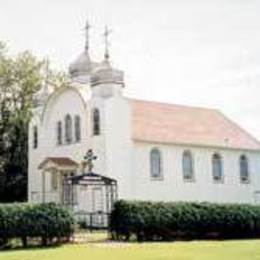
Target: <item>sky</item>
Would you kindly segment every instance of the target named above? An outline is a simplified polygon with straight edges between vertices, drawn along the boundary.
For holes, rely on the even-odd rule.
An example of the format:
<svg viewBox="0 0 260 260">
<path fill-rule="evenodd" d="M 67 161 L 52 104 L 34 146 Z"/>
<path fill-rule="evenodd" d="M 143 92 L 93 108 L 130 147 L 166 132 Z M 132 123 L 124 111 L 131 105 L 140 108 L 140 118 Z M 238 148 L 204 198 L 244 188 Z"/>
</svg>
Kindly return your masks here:
<svg viewBox="0 0 260 260">
<path fill-rule="evenodd" d="M 0 41 L 5 41 L 12 55 L 25 50 L 30 50 L 40 58 L 49 57 L 54 68 L 66 70 L 71 62 L 81 53 L 84 47 L 84 24 L 87 19 L 91 25 L 90 38 L 90 52 L 93 60 L 99 61 L 103 60 L 104 46 L 104 40 L 102 36 L 105 24 L 113 30 L 110 36 L 110 54 L 113 65 L 125 71 L 125 94 L 131 97 L 170 103 L 216 108 L 220 110 L 260 140 L 260 0 L 254 0 L 78 0 L 0 0 Z"/>
</svg>

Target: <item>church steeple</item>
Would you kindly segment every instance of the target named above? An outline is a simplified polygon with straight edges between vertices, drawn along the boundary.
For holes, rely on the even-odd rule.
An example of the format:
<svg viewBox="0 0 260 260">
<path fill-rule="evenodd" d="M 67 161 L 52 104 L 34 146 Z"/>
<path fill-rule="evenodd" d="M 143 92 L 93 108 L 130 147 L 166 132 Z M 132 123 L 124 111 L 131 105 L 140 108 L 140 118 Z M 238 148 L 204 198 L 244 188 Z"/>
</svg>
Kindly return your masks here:
<svg viewBox="0 0 260 260">
<path fill-rule="evenodd" d="M 93 72 L 91 76 L 91 85 L 92 87 L 99 86 L 117 86 L 124 86 L 124 73 L 120 70 L 118 70 L 112 67 L 110 62 L 109 43 L 108 37 L 111 33 L 113 31 L 107 27 L 109 26 L 105 26 L 105 29 L 103 34 L 104 40 L 105 49 L 104 52 L 104 59 L 100 64 Z"/>
<path fill-rule="evenodd" d="M 70 64 L 69 69 L 69 73 L 72 79 L 73 78 L 77 78 L 77 80 L 86 82 L 89 77 L 92 69 L 93 63 L 90 58 L 89 53 L 89 33 L 90 25 L 87 20 L 84 28 L 85 32 L 85 45 L 84 50 L 81 54 L 74 62 Z"/>
</svg>

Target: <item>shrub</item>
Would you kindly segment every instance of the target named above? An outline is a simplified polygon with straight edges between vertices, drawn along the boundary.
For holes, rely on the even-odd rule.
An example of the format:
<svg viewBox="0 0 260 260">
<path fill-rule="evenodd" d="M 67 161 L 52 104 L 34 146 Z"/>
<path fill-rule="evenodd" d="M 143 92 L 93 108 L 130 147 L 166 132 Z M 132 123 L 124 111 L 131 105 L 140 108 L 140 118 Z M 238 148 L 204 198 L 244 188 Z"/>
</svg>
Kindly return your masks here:
<svg viewBox="0 0 260 260">
<path fill-rule="evenodd" d="M 180 202 L 172 203 L 136 201 L 125 201 L 121 200 L 115 203 L 111 216 L 110 223 L 110 230 L 112 238 L 122 240 L 129 240 L 132 235 L 139 241 L 160 240 L 191 239 L 203 239 L 214 238 L 219 239 L 256 238 L 260 238 L 260 206 L 256 206 L 244 204 L 224 204 L 202 203 L 188 203 Z"/>
<path fill-rule="evenodd" d="M 74 221 L 71 213 L 67 210 L 63 208 L 52 203 L 48 204 L 37 204 L 33 205 L 27 204 L 18 204 L 0 205 L 0 242 L 2 246 L 7 244 L 10 239 L 15 238 L 20 238 L 22 241 L 24 247 L 27 246 L 27 240 L 34 238 L 40 238 L 42 245 L 52 244 L 54 241 L 58 243 L 69 239 L 72 234 L 74 230 Z"/>
</svg>

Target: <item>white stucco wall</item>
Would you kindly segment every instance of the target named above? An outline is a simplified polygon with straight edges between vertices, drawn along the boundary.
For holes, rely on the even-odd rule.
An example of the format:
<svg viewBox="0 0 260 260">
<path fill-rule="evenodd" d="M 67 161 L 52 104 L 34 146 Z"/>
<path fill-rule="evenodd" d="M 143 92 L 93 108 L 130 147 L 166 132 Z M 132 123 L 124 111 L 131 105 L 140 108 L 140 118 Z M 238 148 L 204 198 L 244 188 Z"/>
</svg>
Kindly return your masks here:
<svg viewBox="0 0 260 260">
<path fill-rule="evenodd" d="M 134 199 L 172 201 L 198 201 L 225 202 L 254 203 L 254 192 L 260 189 L 260 154 L 256 152 L 197 147 L 193 147 L 147 143 L 135 142 L 134 147 L 134 158 L 133 162 L 134 168 L 132 175 L 134 186 L 132 193 Z M 150 178 L 150 162 L 149 160 L 150 150 L 155 147 L 159 148 L 162 154 L 163 166 L 163 180 L 155 180 Z M 183 180 L 182 169 L 182 155 L 184 150 L 190 150 L 193 155 L 194 162 L 195 182 L 190 182 Z M 223 167 L 224 181 L 219 183 L 213 182 L 211 158 L 214 152 L 221 154 L 223 162 Z M 241 154 L 245 154 L 248 158 L 249 162 L 250 183 L 246 184 L 240 182 L 239 171 L 239 158 Z"/>
<path fill-rule="evenodd" d="M 204 147 L 159 144 L 143 142 L 136 142 L 131 139 L 131 114 L 129 100 L 124 98 L 121 94 L 121 87 L 112 85 L 104 91 L 105 86 L 100 86 L 92 89 L 92 97 L 85 95 L 89 90 L 88 86 L 80 88 L 76 87 L 66 88 L 56 91 L 49 99 L 42 111 L 35 112 L 29 127 L 29 201 L 33 191 L 41 191 L 42 185 L 42 177 L 38 165 L 47 157 L 69 157 L 77 162 L 81 162 L 86 151 L 91 147 L 99 158 L 95 163 L 94 172 L 114 178 L 118 181 L 119 198 L 149 200 L 172 201 L 197 201 L 254 203 L 254 191 L 260 191 L 260 152 L 208 148 Z M 80 115 L 81 119 L 81 142 L 68 145 L 57 146 L 56 127 L 59 120 L 63 122 L 66 114 L 73 116 Z M 155 147 L 160 148 L 163 159 L 163 180 L 153 180 L 150 176 L 150 163 L 149 158 L 150 150 Z M 195 182 L 188 182 L 183 180 L 182 171 L 182 152 L 187 149 L 191 151 L 194 157 Z M 224 170 L 224 183 L 214 183 L 212 176 L 211 156 L 215 151 L 222 155 Z M 239 175 L 239 158 L 240 154 L 245 154 L 249 160 L 250 183 L 241 185 Z M 92 108 L 98 108 L 100 112 L 101 126 L 101 136 L 93 136 L 92 129 Z M 38 125 L 39 137 L 38 149 L 32 149 L 32 129 L 34 125 Z"/>
<path fill-rule="evenodd" d="M 85 152 L 86 152 L 89 145 L 90 133 L 89 129 L 87 127 L 88 123 L 88 109 L 84 100 L 79 91 L 72 88 L 66 88 L 60 90 L 50 97 L 43 113 L 39 113 L 34 115 L 29 126 L 29 177 L 28 198 L 31 199 L 31 193 L 35 191 L 40 192 L 42 188 L 42 179 L 41 172 L 38 168 L 39 164 L 47 157 L 68 157 L 77 162 L 81 162 Z M 73 119 L 75 115 L 80 115 L 81 119 L 81 139 L 80 143 L 75 143 L 74 131 L 73 134 L 73 140 L 71 144 L 57 145 L 57 122 L 61 119 L 63 126 L 63 142 L 64 140 L 64 119 L 66 114 L 70 114 Z M 32 129 L 35 124 L 38 128 L 38 149 L 33 149 L 32 144 L 33 140 L 32 133 Z M 46 191 L 50 191 L 48 185 Z M 47 179 L 45 183 L 50 183 Z M 74 129 L 74 124 L 72 128 Z"/>
</svg>

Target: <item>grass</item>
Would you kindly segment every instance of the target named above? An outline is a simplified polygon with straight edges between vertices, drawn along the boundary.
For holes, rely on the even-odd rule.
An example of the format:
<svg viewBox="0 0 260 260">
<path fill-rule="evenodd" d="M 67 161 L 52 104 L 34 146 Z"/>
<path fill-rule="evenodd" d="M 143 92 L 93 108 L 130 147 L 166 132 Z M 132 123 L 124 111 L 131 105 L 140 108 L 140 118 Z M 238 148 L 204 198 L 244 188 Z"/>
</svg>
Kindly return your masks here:
<svg viewBox="0 0 260 260">
<path fill-rule="evenodd" d="M 260 240 L 217 241 L 205 241 L 183 242 L 159 243 L 119 243 L 106 241 L 104 234 L 89 235 L 87 243 L 83 244 L 74 244 L 53 248 L 38 248 L 22 250 L 13 250 L 0 252 L 0 260 L 68 260 L 84 260 L 88 259 L 103 260 L 128 260 L 132 259 L 137 260 L 206 260 L 234 260 L 260 260 Z"/>
</svg>

